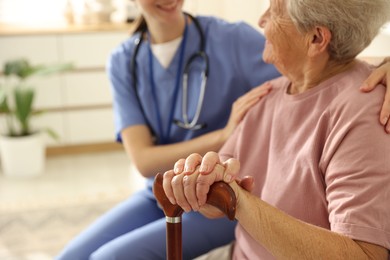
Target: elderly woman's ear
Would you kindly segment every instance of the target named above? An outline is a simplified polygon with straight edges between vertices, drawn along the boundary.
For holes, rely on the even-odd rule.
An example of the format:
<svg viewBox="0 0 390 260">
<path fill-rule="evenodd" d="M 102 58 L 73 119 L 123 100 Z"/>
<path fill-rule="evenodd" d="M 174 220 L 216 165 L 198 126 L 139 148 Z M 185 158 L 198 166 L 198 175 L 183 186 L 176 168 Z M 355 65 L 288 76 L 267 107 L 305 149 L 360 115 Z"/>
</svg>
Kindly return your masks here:
<svg viewBox="0 0 390 260">
<path fill-rule="evenodd" d="M 370 76 L 366 79 L 361 88 L 361 90 L 365 92 L 369 92 L 373 90 L 379 83 L 387 87 L 386 93 L 380 114 L 380 120 L 381 124 L 385 127 L 387 133 L 390 133 L 390 89 L 388 85 L 390 84 L 390 57 L 386 57 L 378 68 L 372 72 Z"/>
<path fill-rule="evenodd" d="M 310 43 L 308 55 L 311 57 L 317 56 L 319 54 L 328 52 L 327 50 L 331 40 L 331 33 L 329 29 L 325 27 L 315 27 L 310 33 L 309 31 L 310 37 Z"/>
</svg>

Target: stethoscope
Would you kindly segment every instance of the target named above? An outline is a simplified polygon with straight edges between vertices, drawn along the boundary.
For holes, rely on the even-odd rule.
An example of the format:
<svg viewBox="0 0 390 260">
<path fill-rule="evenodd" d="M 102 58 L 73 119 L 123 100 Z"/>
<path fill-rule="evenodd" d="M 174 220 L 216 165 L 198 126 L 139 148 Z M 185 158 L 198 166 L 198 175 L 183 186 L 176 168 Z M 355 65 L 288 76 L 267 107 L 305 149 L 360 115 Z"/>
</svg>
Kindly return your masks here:
<svg viewBox="0 0 390 260">
<path fill-rule="evenodd" d="M 204 33 L 197 19 L 189 14 L 185 13 L 185 14 L 192 19 L 196 27 L 200 37 L 200 44 L 199 51 L 190 56 L 190 57 L 185 64 L 182 77 L 182 114 L 183 122 L 177 119 L 173 119 L 173 114 L 176 106 L 176 102 L 172 102 L 172 105 L 169 117 L 169 121 L 174 123 L 180 127 L 189 130 L 196 130 L 205 128 L 207 125 L 204 123 L 198 123 L 204 99 L 206 86 L 209 72 L 209 64 L 208 57 L 205 51 L 205 38 Z M 192 120 L 189 119 L 188 112 L 188 87 L 189 73 L 191 65 L 196 59 L 202 59 L 204 62 L 204 68 L 201 73 L 201 82 L 199 96 L 194 116 Z M 146 116 L 137 89 L 137 69 L 136 58 L 143 40 L 143 36 L 147 31 L 145 28 L 141 33 L 139 38 L 135 42 L 135 48 L 131 63 L 131 71 L 134 82 L 133 84 L 137 99 L 141 108 L 144 117 L 153 133 L 151 125 Z M 152 54 L 149 45 L 149 64 L 150 82 L 152 89 L 152 94 L 154 101 L 154 105 L 156 112 L 158 124 L 161 135 L 164 134 L 162 127 L 161 117 L 158 108 L 158 101 L 156 95 L 153 69 L 152 62 Z M 180 76 L 187 37 L 187 21 L 186 23 L 185 29 L 179 51 L 180 51 L 180 56 L 176 82 L 173 100 L 176 101 L 180 83 Z M 165 135 L 162 139 L 166 143 L 170 133 L 171 124 L 168 124 L 167 132 L 165 130 Z"/>
</svg>

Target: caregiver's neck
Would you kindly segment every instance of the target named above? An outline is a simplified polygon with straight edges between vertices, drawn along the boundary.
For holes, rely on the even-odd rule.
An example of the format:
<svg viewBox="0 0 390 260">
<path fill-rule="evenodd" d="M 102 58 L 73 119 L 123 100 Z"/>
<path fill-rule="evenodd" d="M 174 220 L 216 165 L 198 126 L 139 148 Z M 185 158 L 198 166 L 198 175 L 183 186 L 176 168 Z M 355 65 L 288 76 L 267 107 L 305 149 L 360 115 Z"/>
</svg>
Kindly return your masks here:
<svg viewBox="0 0 390 260">
<path fill-rule="evenodd" d="M 148 23 L 148 28 L 151 38 L 151 43 L 156 44 L 168 42 L 176 39 L 182 36 L 184 32 L 187 17 L 183 15 L 181 15 L 178 19 L 163 23 L 152 20 L 152 21 Z"/>
</svg>

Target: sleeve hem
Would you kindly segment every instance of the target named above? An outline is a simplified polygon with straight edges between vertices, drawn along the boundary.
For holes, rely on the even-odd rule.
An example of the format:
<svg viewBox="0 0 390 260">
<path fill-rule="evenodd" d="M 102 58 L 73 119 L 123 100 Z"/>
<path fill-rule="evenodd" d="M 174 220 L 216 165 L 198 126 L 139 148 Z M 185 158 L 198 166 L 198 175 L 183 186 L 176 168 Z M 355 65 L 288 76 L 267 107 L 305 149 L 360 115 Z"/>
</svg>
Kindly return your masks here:
<svg viewBox="0 0 390 260">
<path fill-rule="evenodd" d="M 388 231 L 376 228 L 362 226 L 353 224 L 345 223 L 334 223 L 331 227 L 332 231 L 346 236 L 352 239 L 366 242 L 382 246 L 390 250 L 390 234 Z"/>
</svg>

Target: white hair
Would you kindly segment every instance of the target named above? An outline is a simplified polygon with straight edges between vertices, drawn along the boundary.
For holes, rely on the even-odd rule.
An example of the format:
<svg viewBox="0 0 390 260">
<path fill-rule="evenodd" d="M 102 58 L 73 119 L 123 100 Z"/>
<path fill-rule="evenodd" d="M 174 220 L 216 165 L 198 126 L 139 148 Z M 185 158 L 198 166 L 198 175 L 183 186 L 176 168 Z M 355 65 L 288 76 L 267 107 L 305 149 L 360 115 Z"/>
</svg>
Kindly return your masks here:
<svg viewBox="0 0 390 260">
<path fill-rule="evenodd" d="M 299 31 L 306 32 L 318 26 L 325 26 L 331 31 L 332 37 L 329 48 L 330 58 L 339 61 L 347 60 L 355 58 L 363 49 L 367 47 L 378 33 L 380 28 L 390 19 L 390 0 L 289 0 L 287 7 L 288 12 Z"/>
</svg>

